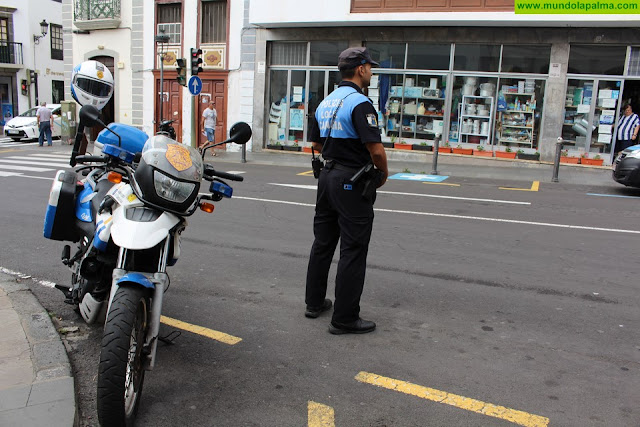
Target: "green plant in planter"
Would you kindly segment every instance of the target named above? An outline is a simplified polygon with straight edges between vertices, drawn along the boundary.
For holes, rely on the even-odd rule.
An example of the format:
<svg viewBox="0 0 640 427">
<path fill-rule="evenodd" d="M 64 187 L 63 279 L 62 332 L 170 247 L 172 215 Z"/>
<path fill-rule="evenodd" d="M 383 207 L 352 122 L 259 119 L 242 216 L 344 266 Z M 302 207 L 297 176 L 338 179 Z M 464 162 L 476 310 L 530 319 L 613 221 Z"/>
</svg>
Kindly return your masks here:
<svg viewBox="0 0 640 427">
<path fill-rule="evenodd" d="M 450 148 L 450 145 L 448 141 L 444 143 L 443 147 Z"/>
<path fill-rule="evenodd" d="M 427 143 L 423 141 L 423 143 L 422 141 L 419 145 L 423 146 L 427 146 Z"/>
<path fill-rule="evenodd" d="M 599 155 L 597 155 L 592 159 L 596 160 L 600 160 L 601 158 L 601 156 Z"/>
<path fill-rule="evenodd" d="M 588 153 L 582 153 L 580 157 L 583 158 L 587 158 L 588 160 Z"/>
<path fill-rule="evenodd" d="M 403 173 L 411 173 L 411 171 L 407 168 L 406 167 L 403 171 Z"/>
<path fill-rule="evenodd" d="M 512 149 L 511 148 L 507 146 L 505 149 L 505 152 L 510 153 L 512 152 Z"/>
<path fill-rule="evenodd" d="M 523 154 L 524 154 L 524 150 L 520 149 L 518 149 L 517 152 L 518 155 Z"/>
<path fill-rule="evenodd" d="M 569 155 L 568 150 L 561 150 L 561 157 L 568 157 Z"/>
<path fill-rule="evenodd" d="M 396 143 L 395 142 L 397 138 L 395 135 L 391 135 L 393 136 L 390 136 L 390 140 L 392 143 Z"/>
<path fill-rule="evenodd" d="M 485 151 L 485 147 L 483 145 L 479 145 L 477 148 L 477 151 Z"/>
</svg>

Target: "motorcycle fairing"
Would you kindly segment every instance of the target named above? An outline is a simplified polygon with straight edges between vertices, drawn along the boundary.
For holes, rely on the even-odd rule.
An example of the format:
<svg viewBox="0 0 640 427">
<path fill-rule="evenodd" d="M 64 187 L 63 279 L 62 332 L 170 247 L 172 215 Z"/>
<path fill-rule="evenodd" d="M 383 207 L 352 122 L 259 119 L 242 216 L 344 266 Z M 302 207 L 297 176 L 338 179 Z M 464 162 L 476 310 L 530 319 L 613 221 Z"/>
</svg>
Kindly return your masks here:
<svg viewBox="0 0 640 427">
<path fill-rule="evenodd" d="M 106 251 L 111 232 L 111 228 L 113 224 L 112 217 L 109 213 L 104 212 L 98 215 L 96 227 L 96 231 L 94 236 L 93 243 L 94 247 L 101 252 L 105 252 Z"/>
<path fill-rule="evenodd" d="M 93 220 L 91 209 L 91 201 L 94 196 L 94 190 L 91 186 L 89 182 L 85 182 L 84 187 L 81 191 L 76 200 L 76 207 L 75 211 L 76 216 L 80 221 L 87 222 L 92 222 Z"/>
<path fill-rule="evenodd" d="M 151 289 L 155 289 L 155 284 L 150 280 L 142 273 L 131 272 L 126 274 L 117 280 L 116 284 L 119 285 L 124 282 L 132 283 L 136 283 L 146 288 Z"/>
</svg>

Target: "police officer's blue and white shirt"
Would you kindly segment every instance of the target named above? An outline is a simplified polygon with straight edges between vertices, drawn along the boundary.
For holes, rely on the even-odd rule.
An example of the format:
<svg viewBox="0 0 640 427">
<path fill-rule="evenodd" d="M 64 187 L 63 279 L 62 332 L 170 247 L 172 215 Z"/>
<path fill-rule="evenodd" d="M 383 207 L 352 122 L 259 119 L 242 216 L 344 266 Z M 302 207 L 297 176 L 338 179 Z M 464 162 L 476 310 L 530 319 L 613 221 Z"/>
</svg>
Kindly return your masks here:
<svg viewBox="0 0 640 427">
<path fill-rule="evenodd" d="M 321 102 L 316 111 L 313 124 L 311 128 L 310 141 L 323 143 L 322 156 L 328 160 L 333 160 L 344 166 L 355 168 L 360 168 L 371 161 L 371 157 L 365 143 L 381 143 L 381 137 L 377 119 L 377 113 L 370 99 L 365 96 L 357 85 L 351 82 L 343 81 L 336 90 L 329 95 Z"/>
<path fill-rule="evenodd" d="M 631 140 L 632 138 L 634 129 L 640 124 L 640 120 L 637 114 L 633 113 L 628 116 L 623 115 L 619 123 L 618 127 L 617 140 Z"/>
</svg>

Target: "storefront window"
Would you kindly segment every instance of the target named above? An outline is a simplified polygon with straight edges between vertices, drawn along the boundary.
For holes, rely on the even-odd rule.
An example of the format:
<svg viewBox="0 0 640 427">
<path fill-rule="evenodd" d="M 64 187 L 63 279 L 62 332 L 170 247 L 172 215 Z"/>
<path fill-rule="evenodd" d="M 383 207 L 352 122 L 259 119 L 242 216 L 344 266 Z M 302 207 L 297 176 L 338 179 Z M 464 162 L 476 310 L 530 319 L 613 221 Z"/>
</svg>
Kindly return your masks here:
<svg viewBox="0 0 640 427">
<path fill-rule="evenodd" d="M 568 83 L 565 101 L 565 111 L 562 135 L 566 148 L 583 152 L 587 150 L 587 139 L 591 133 L 590 124 L 591 122 L 590 117 L 594 91 L 594 86 L 595 82 L 592 80 L 586 80 L 570 79 Z"/>
<path fill-rule="evenodd" d="M 620 89 L 621 87 L 621 81 L 608 81 L 600 80 L 598 83 L 597 97 L 593 122 L 591 140 L 588 151 L 592 153 L 610 153 L 612 144 L 614 140 L 615 119 L 621 97 Z"/>
<path fill-rule="evenodd" d="M 270 65 L 306 65 L 307 42 L 273 42 L 271 46 Z"/>
<path fill-rule="evenodd" d="M 631 49 L 627 73 L 630 76 L 640 76 L 640 47 L 631 47 Z"/>
<path fill-rule="evenodd" d="M 281 70 L 272 70 L 270 74 L 269 113 L 268 136 L 269 145 L 282 145 L 285 141 L 286 130 L 287 106 L 286 98 L 287 96 L 287 86 L 288 72 Z"/>
<path fill-rule="evenodd" d="M 495 111 L 497 77 L 457 76 L 454 81 L 449 139 L 450 145 L 465 147 L 461 144 L 476 144 L 484 146 L 492 144 L 492 127 Z"/>
<path fill-rule="evenodd" d="M 627 50 L 627 46 L 571 45 L 568 67 L 568 73 L 573 74 L 590 74 L 613 75 L 623 75 L 625 61 Z"/>
<path fill-rule="evenodd" d="M 287 141 L 287 145 L 297 145 L 303 141 L 305 105 L 305 71 L 291 71 L 291 85 L 289 93 L 289 131 Z"/>
<path fill-rule="evenodd" d="M 380 68 L 388 68 L 403 69 L 405 66 L 405 59 L 406 43 L 367 43 L 366 45 L 373 59 L 374 60 L 380 63 Z"/>
<path fill-rule="evenodd" d="M 518 73 L 524 73 L 547 74 L 549 69 L 551 46 L 508 45 L 503 45 L 501 72 Z"/>
<path fill-rule="evenodd" d="M 500 45 L 463 44 L 455 44 L 454 69 L 462 71 L 498 71 L 500 56 Z"/>
<path fill-rule="evenodd" d="M 407 69 L 441 70 L 448 70 L 450 67 L 450 60 L 451 44 L 436 44 L 408 43 Z"/>
<path fill-rule="evenodd" d="M 535 151 L 538 147 L 545 81 L 541 80 L 520 78 L 501 78 L 498 98 L 496 124 L 495 128 L 498 144 L 512 148 L 513 151 L 531 149 Z"/>
<path fill-rule="evenodd" d="M 340 42 L 310 42 L 310 65 L 315 66 L 336 66 L 338 61 L 339 54 L 348 47 L 348 43 L 345 40 Z"/>
</svg>

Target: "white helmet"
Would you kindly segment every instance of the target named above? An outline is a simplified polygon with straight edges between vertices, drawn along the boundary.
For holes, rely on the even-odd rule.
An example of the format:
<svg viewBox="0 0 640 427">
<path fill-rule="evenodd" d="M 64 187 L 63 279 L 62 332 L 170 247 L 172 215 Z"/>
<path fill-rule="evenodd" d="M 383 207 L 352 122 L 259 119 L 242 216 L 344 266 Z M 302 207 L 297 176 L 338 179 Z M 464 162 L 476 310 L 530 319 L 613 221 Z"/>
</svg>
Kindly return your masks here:
<svg viewBox="0 0 640 427">
<path fill-rule="evenodd" d="M 81 105 L 92 105 L 101 110 L 109 101 L 113 93 L 114 80 L 110 70 L 98 61 L 90 60 L 82 63 L 74 67 L 71 78 L 71 93 L 74 99 Z"/>
</svg>

